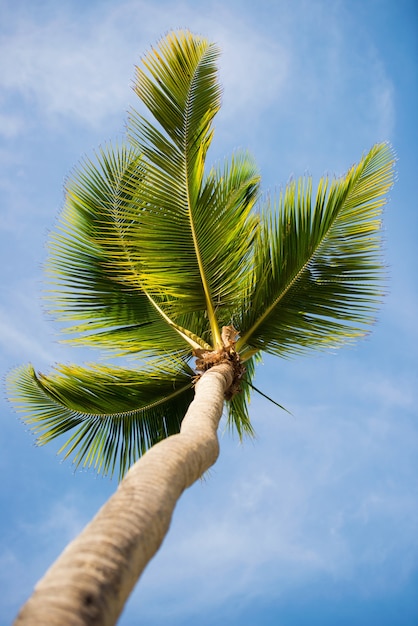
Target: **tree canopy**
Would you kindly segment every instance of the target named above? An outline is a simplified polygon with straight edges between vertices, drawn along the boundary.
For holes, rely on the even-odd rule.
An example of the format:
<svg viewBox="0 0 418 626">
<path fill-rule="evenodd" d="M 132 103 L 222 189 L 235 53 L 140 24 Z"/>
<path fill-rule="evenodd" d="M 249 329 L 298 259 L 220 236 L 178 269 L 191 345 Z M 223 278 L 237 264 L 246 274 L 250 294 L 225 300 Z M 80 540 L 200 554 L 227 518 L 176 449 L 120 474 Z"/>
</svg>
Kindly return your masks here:
<svg viewBox="0 0 418 626">
<path fill-rule="evenodd" d="M 239 390 L 227 402 L 229 424 L 241 435 L 254 432 L 247 409 L 256 365 L 263 353 L 284 357 L 338 347 L 363 335 L 375 318 L 382 294 L 381 212 L 393 180 L 393 154 L 388 144 L 377 144 L 340 179 L 322 178 L 315 188 L 309 176 L 292 181 L 276 196 L 263 193 L 257 164 L 248 152 L 236 152 L 225 163 L 206 166 L 206 157 L 214 135 L 213 120 L 222 103 L 217 71 L 218 48 L 204 38 L 182 31 L 170 33 L 144 57 L 136 72 L 134 88 L 143 108 L 129 111 L 126 142 L 104 147 L 73 172 L 66 185 L 65 204 L 56 229 L 49 241 L 47 302 L 50 313 L 65 326 L 68 342 L 102 349 L 111 357 L 129 357 L 127 364 L 58 365 L 47 375 L 37 373 L 31 365 L 18 368 L 8 378 L 9 394 L 41 445 L 63 434 L 70 435 L 59 450 L 79 464 L 93 467 L 98 471 L 123 476 L 131 464 L 152 445 L 178 430 L 192 397 L 196 371 L 192 358 L 228 348 L 245 367 Z M 230 328 L 227 340 L 222 333 Z"/>
</svg>

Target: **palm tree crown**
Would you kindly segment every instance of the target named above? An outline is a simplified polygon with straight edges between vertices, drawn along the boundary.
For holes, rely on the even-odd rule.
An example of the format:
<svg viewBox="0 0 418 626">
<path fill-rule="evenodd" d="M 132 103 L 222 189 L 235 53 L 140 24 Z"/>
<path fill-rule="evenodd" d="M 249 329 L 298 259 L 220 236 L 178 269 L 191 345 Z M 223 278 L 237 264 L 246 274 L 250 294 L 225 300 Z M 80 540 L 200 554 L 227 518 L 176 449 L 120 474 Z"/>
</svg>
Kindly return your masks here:
<svg viewBox="0 0 418 626">
<path fill-rule="evenodd" d="M 213 119 L 222 104 L 217 72 L 218 47 L 204 39 L 185 31 L 171 33 L 146 55 L 136 73 L 134 90 L 145 106 L 145 113 L 130 111 L 126 144 L 102 148 L 93 160 L 86 160 L 66 184 L 66 201 L 57 230 L 50 238 L 47 270 L 50 286 L 48 306 L 57 319 L 66 323 L 71 342 L 101 348 L 113 355 L 141 359 L 140 367 L 59 365 L 49 375 L 37 374 L 31 365 L 18 368 L 9 377 L 9 393 L 42 444 L 67 432 L 71 434 L 60 450 L 76 462 L 108 474 L 118 468 L 120 477 L 147 448 L 177 431 L 192 399 L 195 376 L 191 356 L 198 356 L 197 369 L 205 370 L 220 357 L 231 359 L 237 364 L 235 386 L 228 398 L 229 423 L 241 434 L 252 432 L 247 406 L 257 360 L 263 352 L 283 357 L 342 345 L 362 335 L 373 320 L 381 294 L 381 211 L 393 179 L 393 155 L 387 144 L 376 145 L 340 179 L 322 179 L 314 192 L 310 178 L 291 182 L 276 198 L 262 199 L 259 172 L 250 154 L 238 152 L 225 164 L 207 169 L 204 162 L 213 137 Z"/>
</svg>

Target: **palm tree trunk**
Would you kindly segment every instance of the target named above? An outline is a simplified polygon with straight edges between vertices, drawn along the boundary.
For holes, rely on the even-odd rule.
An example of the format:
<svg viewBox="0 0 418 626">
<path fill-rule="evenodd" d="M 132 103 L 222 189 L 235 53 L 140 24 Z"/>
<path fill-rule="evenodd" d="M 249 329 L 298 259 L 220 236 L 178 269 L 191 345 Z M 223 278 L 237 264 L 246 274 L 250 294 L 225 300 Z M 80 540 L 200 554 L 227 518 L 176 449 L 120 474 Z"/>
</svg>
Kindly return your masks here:
<svg viewBox="0 0 418 626">
<path fill-rule="evenodd" d="M 233 374 L 231 364 L 225 363 L 207 370 L 197 383 L 195 397 L 184 418 L 180 433 L 164 440 L 151 448 L 129 471 L 115 493 L 75 540 L 71 542 L 37 585 L 32 596 L 22 608 L 14 624 L 20 626 L 109 626 L 115 624 L 133 588 L 147 564 L 159 548 L 168 530 L 174 508 L 182 492 L 196 481 L 217 459 L 219 452 L 217 430 L 222 413 L 225 393 L 232 383 Z"/>
</svg>

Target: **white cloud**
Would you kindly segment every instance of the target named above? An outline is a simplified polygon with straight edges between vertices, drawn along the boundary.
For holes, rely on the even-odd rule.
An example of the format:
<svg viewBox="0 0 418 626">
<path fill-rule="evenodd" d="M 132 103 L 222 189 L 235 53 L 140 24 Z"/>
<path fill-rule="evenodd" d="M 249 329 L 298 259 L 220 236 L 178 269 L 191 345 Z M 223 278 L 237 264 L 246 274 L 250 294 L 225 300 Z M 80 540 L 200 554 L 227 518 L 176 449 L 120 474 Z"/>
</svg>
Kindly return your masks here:
<svg viewBox="0 0 418 626">
<path fill-rule="evenodd" d="M 124 56 L 120 46 L 116 45 L 114 49 L 109 44 L 115 34 L 108 30 L 106 25 L 91 26 L 90 33 L 86 27 L 77 29 L 75 24 L 60 16 L 43 23 L 24 21 L 15 33 L 2 41 L 0 51 L 2 58 L 7 60 L 2 66 L 0 82 L 4 90 L 18 93 L 23 100 L 29 98 L 35 101 L 43 115 L 60 117 L 67 116 L 95 127 L 99 126 L 105 117 L 124 107 L 129 91 L 129 69 L 124 62 Z"/>
<path fill-rule="evenodd" d="M 4 312 L 0 311 L 0 341 L 3 351 L 8 352 L 13 359 L 27 358 L 29 354 L 31 359 L 45 361 L 50 363 L 54 361 L 53 354 L 50 349 L 45 349 L 41 343 L 35 337 L 34 328 L 32 324 L 28 327 L 27 321 L 21 328 L 17 327 L 13 321 L 7 318 Z"/>
<path fill-rule="evenodd" d="M 14 28 L 0 43 L 0 55 L 5 60 L 0 69 L 0 84 L 6 94 L 17 94 L 21 105 L 28 102 L 43 116 L 43 122 L 57 126 L 68 120 L 97 131 L 112 118 L 112 127 L 122 131 L 126 109 L 137 102 L 130 88 L 134 73 L 134 66 L 152 45 L 171 28 L 186 27 L 218 43 L 221 49 L 220 76 L 224 89 L 223 107 L 217 121 L 218 139 L 253 148 L 262 133 L 265 159 L 277 169 L 283 141 L 287 146 L 287 159 L 294 162 L 296 174 L 306 171 L 315 160 L 321 173 L 332 164 L 339 174 L 352 164 L 345 162 L 352 142 L 354 158 L 358 158 L 358 138 L 361 152 L 380 139 L 389 139 L 394 123 L 393 87 L 376 52 L 370 45 L 362 45 L 360 53 L 353 57 L 346 23 L 351 19 L 338 4 L 330 10 L 319 4 L 301 2 L 291 9 L 284 2 L 280 8 L 280 19 L 270 25 L 264 16 L 263 27 L 255 29 L 246 12 L 239 13 L 236 6 L 212 2 L 196 8 L 193 3 L 168 1 L 159 4 L 129 0 L 103 6 L 102 11 L 90 15 L 87 5 L 76 13 L 61 5 L 48 15 L 16 18 Z M 298 142 L 292 147 L 295 137 L 286 137 L 287 129 L 295 125 L 299 125 Z M 16 118 L 9 131 L 15 133 L 22 129 L 21 120 Z M 314 30 L 307 35 L 303 32 L 309 22 Z M 347 118 L 356 124 L 350 130 L 345 123 Z M 269 110 L 268 129 L 262 116 Z M 4 107 L 2 115 L 13 117 L 11 111 Z M 301 27 L 300 36 L 296 41 L 293 34 Z M 336 158 L 341 153 L 346 158 L 341 162 Z M 25 122 L 30 125 L 32 116 L 28 115 Z M 102 140 L 110 139 L 106 131 Z"/>
<path fill-rule="evenodd" d="M 29 98 L 36 102 L 41 113 L 59 120 L 65 116 L 97 128 L 107 116 L 124 112 L 131 97 L 130 86 L 134 71 L 134 65 L 152 44 L 169 29 L 166 10 L 140 2 L 125 2 L 116 6 L 110 5 L 94 21 L 85 15 L 80 19 L 63 11 L 54 13 L 43 21 L 27 17 L 19 20 L 13 33 L 3 37 L 0 43 L 0 55 L 5 61 L 0 68 L 0 83 L 5 92 L 18 93 L 22 100 Z M 176 18 L 180 23 L 191 21 L 198 31 L 219 42 L 223 50 L 221 68 L 223 81 L 228 85 L 224 116 L 231 117 L 237 108 L 241 111 L 260 110 L 277 98 L 279 88 L 286 76 L 286 52 L 274 41 L 265 39 L 248 24 L 235 18 L 235 29 L 231 30 L 232 13 L 228 10 L 213 4 L 203 17 L 185 5 L 176 6 Z M 18 132 L 17 118 L 9 117 L 8 132 Z M 141 28 L 132 28 L 139 23 Z"/>
<path fill-rule="evenodd" d="M 54 547 L 55 542 L 61 546 L 65 546 L 70 541 L 76 537 L 82 530 L 88 521 L 80 512 L 79 501 L 74 492 L 68 492 L 62 499 L 52 503 L 49 511 L 39 519 L 23 522 L 22 520 L 20 531 L 26 534 L 39 542 L 49 542 Z"/>
<path fill-rule="evenodd" d="M 228 16 L 224 15 L 217 19 L 216 26 L 209 25 L 212 37 L 219 45 L 221 49 L 220 65 L 220 79 L 225 88 L 221 116 L 226 120 L 225 124 L 230 124 L 235 116 L 239 116 L 242 125 L 249 118 L 254 122 L 259 119 L 260 114 L 274 103 L 279 106 L 286 83 L 289 79 L 289 51 L 278 41 L 264 36 L 254 29 L 251 24 L 237 20 L 236 27 L 232 31 Z"/>
<path fill-rule="evenodd" d="M 50 319 L 43 313 L 39 288 L 29 281 L 21 281 L 5 292 L 7 299 L 7 309 L 0 306 L 0 331 L 1 361 L 6 360 L 10 363 L 25 363 L 30 361 L 41 367 L 49 367 L 58 361 L 65 361 L 72 353 L 72 359 L 86 352 L 73 350 L 58 343 L 59 337 L 56 325 L 52 324 Z"/>
</svg>

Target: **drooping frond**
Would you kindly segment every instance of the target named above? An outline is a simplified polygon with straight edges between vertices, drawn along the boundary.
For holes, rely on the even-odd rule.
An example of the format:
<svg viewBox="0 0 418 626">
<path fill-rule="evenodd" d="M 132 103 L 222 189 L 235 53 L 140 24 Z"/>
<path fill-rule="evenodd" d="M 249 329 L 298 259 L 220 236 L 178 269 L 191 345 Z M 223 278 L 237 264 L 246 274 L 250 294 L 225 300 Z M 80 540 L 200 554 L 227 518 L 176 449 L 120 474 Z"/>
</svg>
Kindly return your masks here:
<svg viewBox="0 0 418 626">
<path fill-rule="evenodd" d="M 331 181 L 321 180 L 315 198 L 312 198 L 312 181 L 303 179 L 290 184 L 280 198 L 278 207 L 267 208 L 261 217 L 259 237 L 255 254 L 254 278 L 247 295 L 239 323 L 241 336 L 237 344 L 237 350 L 262 350 L 278 355 L 301 353 L 307 350 L 334 347 L 362 335 L 375 316 L 375 310 L 381 298 L 382 263 L 381 258 L 381 213 L 385 200 L 384 195 L 392 185 L 394 157 L 387 144 L 376 145 L 343 179 Z"/>
<path fill-rule="evenodd" d="M 42 445 L 58 437 L 70 435 L 58 451 L 66 457 L 72 457 L 76 466 L 93 467 L 98 472 L 112 475 L 118 467 L 119 478 L 150 447 L 162 439 L 179 431 L 182 420 L 193 397 L 193 372 L 184 362 L 176 361 L 156 362 L 138 371 L 96 365 L 86 368 L 75 365 L 67 366 L 61 365 L 49 375 L 36 374 L 32 366 L 24 366 L 12 371 L 8 378 L 9 397 L 37 437 L 37 444 Z"/>
<path fill-rule="evenodd" d="M 183 334 L 172 320 L 160 314 L 161 298 L 151 297 L 142 287 L 140 262 L 131 258 L 128 245 L 132 223 L 127 221 L 126 213 L 138 211 L 137 195 L 145 172 L 141 159 L 133 149 L 122 147 L 101 150 L 95 162 L 86 161 L 67 184 L 66 203 L 56 232 L 51 236 L 49 244 L 50 255 L 47 266 L 50 288 L 48 295 L 51 312 L 62 321 L 78 322 L 65 330 L 76 335 L 72 342 L 89 344 L 121 354 L 131 353 L 150 354 L 181 352 L 190 353 L 190 344 L 194 347 L 207 347 L 192 333 L 201 329 L 198 323 L 191 329 L 183 329 Z"/>
</svg>

